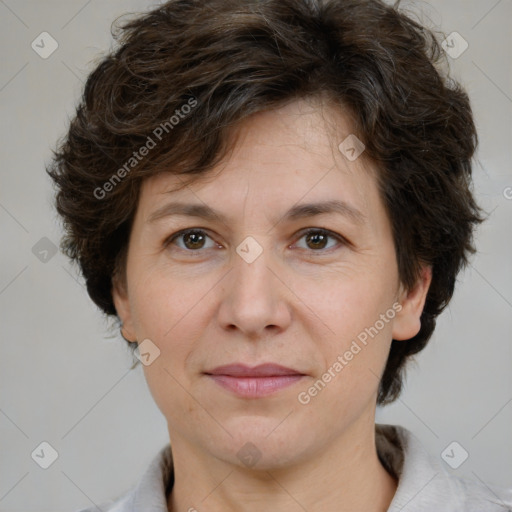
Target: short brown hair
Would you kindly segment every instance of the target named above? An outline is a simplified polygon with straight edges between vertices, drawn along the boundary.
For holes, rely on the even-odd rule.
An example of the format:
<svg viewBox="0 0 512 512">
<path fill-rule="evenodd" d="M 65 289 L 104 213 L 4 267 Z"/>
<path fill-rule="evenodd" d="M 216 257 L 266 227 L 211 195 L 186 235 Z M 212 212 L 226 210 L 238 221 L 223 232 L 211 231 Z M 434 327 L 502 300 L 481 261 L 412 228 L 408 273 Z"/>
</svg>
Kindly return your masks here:
<svg viewBox="0 0 512 512">
<path fill-rule="evenodd" d="M 162 171 L 186 176 L 190 182 L 205 175 L 228 153 L 228 134 L 241 121 L 256 112 L 276 108 L 295 99 L 325 96 L 353 113 L 354 131 L 366 146 L 364 156 L 377 164 L 379 188 L 392 224 L 400 281 L 409 288 L 416 282 L 422 262 L 432 266 L 433 276 L 417 335 L 407 341 L 393 341 L 379 389 L 378 404 L 391 402 L 401 393 L 403 368 L 408 357 L 420 351 L 432 335 L 437 317 L 451 299 L 457 274 L 473 251 L 473 229 L 483 218 L 471 192 L 471 161 L 477 145 L 477 136 L 467 93 L 438 66 L 446 61 L 435 34 L 397 9 L 379 0 L 173 0 L 123 23 L 114 35 L 118 44 L 88 76 L 82 98 L 65 138 L 61 141 L 47 170 L 57 186 L 56 206 L 65 223 L 62 251 L 80 265 L 90 297 L 106 315 L 116 315 L 111 292 L 113 276 L 125 274 L 124 260 L 142 181 Z M 139 160 L 133 150 L 148 145 L 160 125 L 162 139 Z M 194 105 L 193 112 L 182 107 Z"/>
</svg>

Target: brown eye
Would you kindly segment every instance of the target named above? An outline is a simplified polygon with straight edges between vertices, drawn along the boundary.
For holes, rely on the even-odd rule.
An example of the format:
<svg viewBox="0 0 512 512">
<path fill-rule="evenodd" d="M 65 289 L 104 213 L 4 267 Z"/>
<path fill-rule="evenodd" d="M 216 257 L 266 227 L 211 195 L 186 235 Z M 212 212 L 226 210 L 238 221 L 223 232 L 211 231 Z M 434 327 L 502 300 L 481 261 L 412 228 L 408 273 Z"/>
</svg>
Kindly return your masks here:
<svg viewBox="0 0 512 512">
<path fill-rule="evenodd" d="M 195 251 L 206 248 L 206 249 L 211 248 L 216 244 L 212 243 L 209 247 L 205 246 L 206 239 L 209 239 L 213 241 L 203 230 L 194 229 L 190 229 L 179 232 L 175 234 L 170 238 L 166 244 L 167 245 L 176 244 L 180 249 L 191 251 Z M 182 244 L 175 243 L 176 240 L 181 240 Z"/>
<path fill-rule="evenodd" d="M 322 233 L 318 233 L 312 232 L 314 233 L 308 233 L 306 236 L 306 244 L 312 244 L 308 246 L 311 248 L 316 249 L 321 249 L 325 248 L 328 238 L 328 236 Z"/>
<path fill-rule="evenodd" d="M 197 249 L 201 248 L 204 244 L 205 237 L 199 232 L 189 232 L 183 235 L 183 241 L 185 246 L 189 249 Z"/>
<path fill-rule="evenodd" d="M 328 246 L 330 240 L 337 241 L 339 244 L 344 245 L 344 239 L 339 235 L 337 235 L 329 231 L 322 229 L 310 229 L 301 236 L 300 240 L 304 239 L 305 241 L 306 247 L 302 247 L 302 248 L 311 250 L 315 252 L 319 252 L 325 249 L 330 249 L 336 246 L 336 244 L 332 244 Z"/>
</svg>

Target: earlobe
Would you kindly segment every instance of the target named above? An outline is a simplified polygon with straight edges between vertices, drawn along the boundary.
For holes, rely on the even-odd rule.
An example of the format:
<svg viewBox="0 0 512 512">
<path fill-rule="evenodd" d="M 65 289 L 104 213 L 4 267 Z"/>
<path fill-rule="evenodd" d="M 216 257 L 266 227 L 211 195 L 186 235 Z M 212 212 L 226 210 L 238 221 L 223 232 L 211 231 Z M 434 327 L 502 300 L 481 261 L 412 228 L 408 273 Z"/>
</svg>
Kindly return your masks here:
<svg viewBox="0 0 512 512">
<path fill-rule="evenodd" d="M 432 270 L 431 266 L 424 266 L 421 270 L 420 275 L 414 287 L 409 290 L 403 290 L 400 295 L 400 303 L 402 308 L 395 317 L 392 333 L 393 339 L 398 340 L 407 340 L 412 338 L 420 331 L 421 325 L 421 316 L 432 279 Z"/>
</svg>

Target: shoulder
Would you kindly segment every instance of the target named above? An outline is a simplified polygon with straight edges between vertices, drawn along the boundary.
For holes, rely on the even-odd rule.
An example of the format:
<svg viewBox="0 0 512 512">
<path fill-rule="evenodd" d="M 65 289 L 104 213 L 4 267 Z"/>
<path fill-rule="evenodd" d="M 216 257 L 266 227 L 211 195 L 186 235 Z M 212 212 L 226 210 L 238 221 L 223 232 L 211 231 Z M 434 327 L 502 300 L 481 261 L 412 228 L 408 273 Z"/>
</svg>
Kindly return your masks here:
<svg viewBox="0 0 512 512">
<path fill-rule="evenodd" d="M 448 472 L 437 459 L 428 454 L 418 439 L 409 431 L 403 427 L 391 425 L 376 425 L 376 444 L 380 459 L 390 472 L 394 473 L 398 480 L 398 488 L 387 512 L 397 512 L 401 510 L 411 512 L 435 511 L 440 512 L 512 512 L 512 488 L 506 489 L 492 486 L 480 481 L 460 478 Z"/>
</svg>

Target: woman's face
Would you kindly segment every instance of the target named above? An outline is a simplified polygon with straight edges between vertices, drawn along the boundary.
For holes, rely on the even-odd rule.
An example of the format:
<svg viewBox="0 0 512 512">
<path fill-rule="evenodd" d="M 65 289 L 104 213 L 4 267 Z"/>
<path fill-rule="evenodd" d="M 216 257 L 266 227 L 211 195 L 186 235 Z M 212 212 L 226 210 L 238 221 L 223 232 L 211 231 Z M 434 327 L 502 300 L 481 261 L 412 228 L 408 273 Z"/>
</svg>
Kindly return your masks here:
<svg viewBox="0 0 512 512">
<path fill-rule="evenodd" d="M 407 293 L 400 285 L 390 223 L 380 198 L 373 170 L 363 165 L 363 155 L 353 161 L 336 148 L 352 131 L 341 113 L 328 127 L 316 106 L 301 100 L 278 110 L 256 114 L 241 126 L 235 152 L 205 180 L 173 192 L 183 179 L 165 173 L 144 181 L 132 230 L 127 259 L 126 286 L 115 286 L 114 299 L 127 337 L 143 342 L 144 372 L 153 397 L 166 418 L 173 446 L 190 446 L 224 461 L 240 465 L 256 458 L 260 467 L 277 467 L 313 457 L 359 425 L 373 425 L 377 391 L 392 339 L 408 339 L 417 333 L 429 276 Z M 292 376 L 242 377 L 233 370 L 214 370 L 222 366 L 240 364 L 251 368 L 268 362 L 288 368 Z M 216 213 L 217 217 L 177 213 L 176 202 Z M 303 205 L 316 203 L 321 210 L 329 202 L 339 202 L 337 207 L 319 214 Z M 193 228 L 189 235 L 176 233 Z"/>
</svg>

